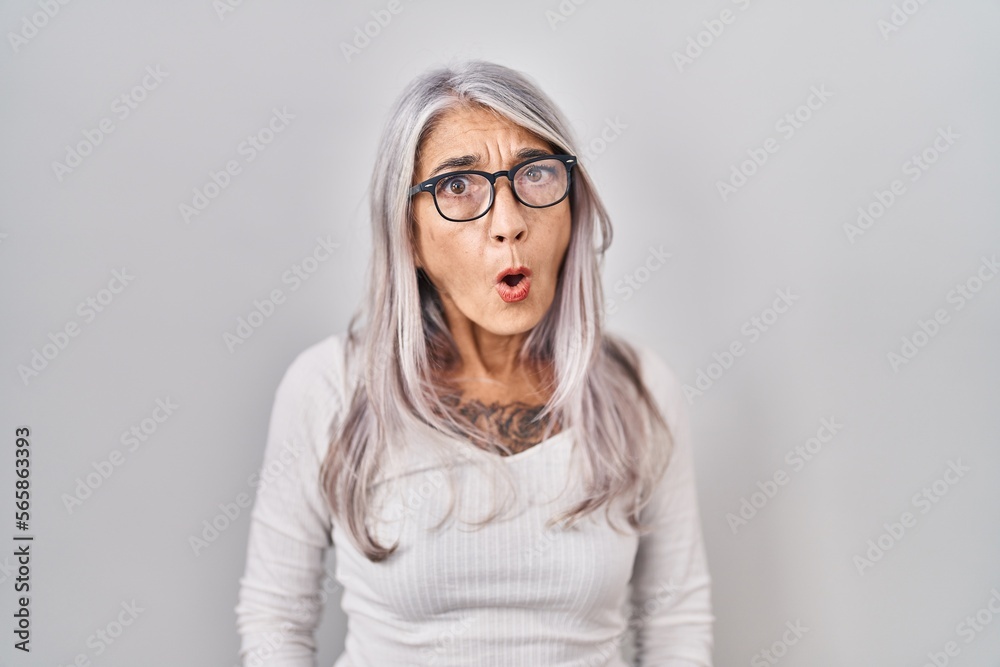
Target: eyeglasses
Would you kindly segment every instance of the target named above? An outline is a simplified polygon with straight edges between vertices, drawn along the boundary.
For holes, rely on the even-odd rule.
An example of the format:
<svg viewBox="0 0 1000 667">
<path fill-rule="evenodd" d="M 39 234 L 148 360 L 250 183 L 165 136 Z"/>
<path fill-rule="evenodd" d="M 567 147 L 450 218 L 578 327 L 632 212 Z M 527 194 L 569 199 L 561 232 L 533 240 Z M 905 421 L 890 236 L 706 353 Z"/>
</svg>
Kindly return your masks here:
<svg viewBox="0 0 1000 667">
<path fill-rule="evenodd" d="M 546 155 L 533 158 L 517 165 L 506 171 L 490 172 L 466 170 L 441 174 L 413 186 L 409 192 L 410 197 L 421 192 L 430 192 L 433 196 L 435 205 L 440 215 L 451 222 L 466 222 L 480 218 L 490 210 L 495 200 L 495 182 L 498 177 L 506 176 L 510 182 L 512 193 L 518 202 L 532 208 L 545 208 L 559 203 L 569 195 L 572 168 L 578 162 L 575 155 Z"/>
</svg>

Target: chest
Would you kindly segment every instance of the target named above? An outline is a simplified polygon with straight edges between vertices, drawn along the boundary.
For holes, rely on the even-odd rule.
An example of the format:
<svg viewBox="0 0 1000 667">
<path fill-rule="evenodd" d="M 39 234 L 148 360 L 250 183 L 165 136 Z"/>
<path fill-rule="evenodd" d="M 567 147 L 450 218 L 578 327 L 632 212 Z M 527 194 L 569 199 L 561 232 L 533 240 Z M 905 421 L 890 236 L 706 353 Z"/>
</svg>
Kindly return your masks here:
<svg viewBox="0 0 1000 667">
<path fill-rule="evenodd" d="M 451 396 L 446 402 L 453 417 L 466 424 L 482 437 L 505 446 L 513 455 L 526 451 L 560 432 L 561 424 L 549 415 L 541 416 L 545 401 L 517 400 L 507 396 L 499 398 L 486 394 L 463 393 Z"/>
<path fill-rule="evenodd" d="M 514 474 L 516 495 L 511 512 L 478 528 L 472 524 L 488 515 L 497 493 L 502 500 L 504 491 L 472 468 L 457 476 L 452 490 L 445 472 L 428 470 L 398 478 L 393 485 L 385 487 L 383 498 L 388 509 L 375 532 L 386 544 L 399 540 L 398 550 L 383 563 L 370 563 L 348 545 L 338 547 L 338 577 L 358 582 L 372 600 L 400 619 L 416 621 L 467 608 L 531 608 L 565 612 L 571 616 L 622 607 L 639 540 L 628 530 L 623 518 L 615 519 L 623 533 L 615 532 L 604 517 L 603 509 L 584 518 L 572 527 L 545 524 L 552 515 L 577 500 L 574 481 L 568 477 L 568 443 L 553 441 L 521 462 Z M 451 519 L 435 528 L 447 510 L 453 492 L 456 504 Z"/>
</svg>

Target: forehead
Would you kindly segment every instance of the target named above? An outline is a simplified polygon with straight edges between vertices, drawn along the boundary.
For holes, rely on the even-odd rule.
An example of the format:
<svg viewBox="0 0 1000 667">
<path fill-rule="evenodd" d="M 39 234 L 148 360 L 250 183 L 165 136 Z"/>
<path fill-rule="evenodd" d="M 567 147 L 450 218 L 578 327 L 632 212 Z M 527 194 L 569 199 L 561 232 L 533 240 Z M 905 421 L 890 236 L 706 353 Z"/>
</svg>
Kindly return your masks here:
<svg viewBox="0 0 1000 667">
<path fill-rule="evenodd" d="M 445 111 L 436 125 L 425 137 L 417 152 L 417 167 L 421 174 L 432 168 L 436 162 L 442 159 L 468 154 L 475 154 L 488 161 L 493 158 L 505 159 L 521 148 L 532 147 L 548 151 L 552 148 L 547 142 L 526 129 L 487 108 L 465 105 Z"/>
</svg>

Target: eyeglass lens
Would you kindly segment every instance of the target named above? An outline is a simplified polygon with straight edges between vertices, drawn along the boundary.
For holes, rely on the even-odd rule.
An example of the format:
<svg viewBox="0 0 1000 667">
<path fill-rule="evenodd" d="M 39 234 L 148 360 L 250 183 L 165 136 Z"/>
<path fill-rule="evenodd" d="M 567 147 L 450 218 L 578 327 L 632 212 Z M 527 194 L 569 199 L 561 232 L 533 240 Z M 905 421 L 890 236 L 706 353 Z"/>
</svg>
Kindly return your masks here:
<svg viewBox="0 0 1000 667">
<path fill-rule="evenodd" d="M 445 178 L 437 183 L 434 192 L 438 208 L 445 217 L 457 220 L 470 220 L 482 214 L 490 206 L 491 185 L 488 179 L 480 175 L 465 173 Z M 564 196 L 568 188 L 568 173 L 565 163 L 556 159 L 547 159 L 529 163 L 518 169 L 511 184 L 518 198 L 528 206 L 543 207 L 554 204 Z"/>
</svg>

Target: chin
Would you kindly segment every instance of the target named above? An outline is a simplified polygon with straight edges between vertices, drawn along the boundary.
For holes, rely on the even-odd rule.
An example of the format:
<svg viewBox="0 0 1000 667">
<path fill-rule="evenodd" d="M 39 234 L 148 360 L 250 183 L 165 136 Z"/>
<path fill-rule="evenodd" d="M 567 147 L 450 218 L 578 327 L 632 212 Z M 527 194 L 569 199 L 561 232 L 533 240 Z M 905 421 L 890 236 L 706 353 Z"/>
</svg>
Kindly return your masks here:
<svg viewBox="0 0 1000 667">
<path fill-rule="evenodd" d="M 513 335 L 527 332 L 534 328 L 543 318 L 545 311 L 533 307 L 520 312 L 506 312 L 495 315 L 485 327 L 497 335 Z"/>
</svg>

